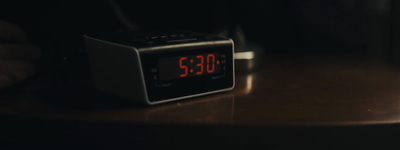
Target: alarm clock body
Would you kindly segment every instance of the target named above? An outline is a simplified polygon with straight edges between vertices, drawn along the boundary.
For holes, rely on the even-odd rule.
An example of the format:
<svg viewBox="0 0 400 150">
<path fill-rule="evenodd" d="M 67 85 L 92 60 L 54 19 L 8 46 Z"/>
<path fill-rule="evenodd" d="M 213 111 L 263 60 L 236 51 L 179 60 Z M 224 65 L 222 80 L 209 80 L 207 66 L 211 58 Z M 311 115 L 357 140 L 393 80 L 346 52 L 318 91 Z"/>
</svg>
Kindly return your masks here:
<svg viewBox="0 0 400 150">
<path fill-rule="evenodd" d="M 133 100 L 140 101 L 150 105 L 173 101 L 225 91 L 232 90 L 234 86 L 234 62 L 233 55 L 234 51 L 233 41 L 227 38 L 211 35 L 179 31 L 160 32 L 142 31 L 134 32 L 113 32 L 98 34 L 87 34 L 84 36 L 90 64 L 94 86 L 99 90 Z"/>
</svg>

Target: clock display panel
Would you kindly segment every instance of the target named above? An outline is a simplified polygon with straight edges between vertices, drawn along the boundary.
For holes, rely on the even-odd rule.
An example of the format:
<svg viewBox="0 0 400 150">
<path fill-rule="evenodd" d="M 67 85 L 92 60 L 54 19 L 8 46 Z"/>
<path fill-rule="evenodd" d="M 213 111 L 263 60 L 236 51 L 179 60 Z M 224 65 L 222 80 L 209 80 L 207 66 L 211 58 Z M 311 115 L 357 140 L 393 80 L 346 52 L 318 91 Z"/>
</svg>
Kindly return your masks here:
<svg viewBox="0 0 400 150">
<path fill-rule="evenodd" d="M 232 45 L 217 45 L 219 46 L 200 48 L 195 48 L 180 50 L 150 52 L 141 54 L 141 58 L 143 73 L 145 80 L 149 101 L 154 101 L 186 96 L 229 88 L 233 87 L 234 82 L 233 67 L 233 54 Z"/>
</svg>

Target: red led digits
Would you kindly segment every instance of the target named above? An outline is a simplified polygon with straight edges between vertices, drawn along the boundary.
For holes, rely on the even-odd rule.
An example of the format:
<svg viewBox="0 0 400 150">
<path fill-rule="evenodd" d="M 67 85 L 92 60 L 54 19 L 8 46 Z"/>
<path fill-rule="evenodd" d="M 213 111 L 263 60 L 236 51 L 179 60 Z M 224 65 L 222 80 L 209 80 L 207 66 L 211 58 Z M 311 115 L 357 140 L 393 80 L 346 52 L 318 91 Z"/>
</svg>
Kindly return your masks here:
<svg viewBox="0 0 400 150">
<path fill-rule="evenodd" d="M 185 73 L 181 74 L 180 73 L 180 77 L 186 77 L 188 74 L 188 67 L 182 64 L 183 60 L 186 60 L 188 58 L 186 57 L 181 57 L 179 60 L 179 62 L 180 68 L 185 70 Z"/>
<path fill-rule="evenodd" d="M 203 54 L 194 56 L 181 57 L 177 57 L 179 58 L 179 65 L 180 69 L 182 69 L 185 71 L 183 73 L 179 74 L 179 77 L 183 77 L 200 75 L 205 74 L 215 73 L 215 62 L 218 66 L 220 63 L 220 61 L 219 60 L 215 60 L 215 54 L 211 53 L 207 54 Z M 206 61 L 205 62 L 204 57 L 206 57 Z M 205 70 L 206 68 L 206 72 L 204 72 Z"/>
<path fill-rule="evenodd" d="M 196 72 L 196 75 L 199 75 L 203 73 L 203 64 L 204 60 L 202 59 L 204 59 L 203 55 L 199 55 L 197 56 L 196 57 L 196 58 L 200 58 L 201 62 L 200 60 L 200 64 L 199 62 L 196 66 L 199 66 L 200 67 L 200 71 Z"/>
<path fill-rule="evenodd" d="M 208 54 L 207 57 L 207 73 L 213 73 L 214 71 L 215 63 L 214 65 L 215 59 L 215 55 L 213 54 Z M 210 58 L 212 62 L 211 65 L 211 69 L 210 66 Z"/>
</svg>

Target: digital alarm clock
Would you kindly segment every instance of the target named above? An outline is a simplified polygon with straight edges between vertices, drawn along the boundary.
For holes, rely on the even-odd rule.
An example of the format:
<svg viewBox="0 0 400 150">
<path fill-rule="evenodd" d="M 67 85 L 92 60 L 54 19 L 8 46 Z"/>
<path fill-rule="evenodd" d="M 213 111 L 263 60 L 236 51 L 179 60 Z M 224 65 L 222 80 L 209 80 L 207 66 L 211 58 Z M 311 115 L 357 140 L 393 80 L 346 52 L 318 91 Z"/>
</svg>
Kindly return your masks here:
<svg viewBox="0 0 400 150">
<path fill-rule="evenodd" d="M 190 98 L 225 91 L 232 90 L 234 86 L 234 48 L 232 39 L 219 36 L 181 31 L 136 31 L 128 32 L 120 31 L 118 32 L 113 32 L 94 34 L 87 34 L 84 36 L 92 74 L 94 86 L 99 90 L 130 99 L 143 102 L 150 105 Z"/>
</svg>

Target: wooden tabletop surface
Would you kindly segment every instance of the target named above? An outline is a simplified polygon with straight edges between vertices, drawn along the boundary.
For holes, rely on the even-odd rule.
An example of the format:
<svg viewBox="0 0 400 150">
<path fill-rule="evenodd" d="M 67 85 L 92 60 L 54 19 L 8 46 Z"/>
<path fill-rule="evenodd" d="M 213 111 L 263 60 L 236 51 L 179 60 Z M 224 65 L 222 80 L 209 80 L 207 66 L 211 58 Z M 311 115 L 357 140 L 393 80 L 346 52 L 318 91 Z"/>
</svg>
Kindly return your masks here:
<svg viewBox="0 0 400 150">
<path fill-rule="evenodd" d="M 264 56 L 255 63 L 256 67 L 253 71 L 247 72 L 242 70 L 237 72 L 236 79 L 236 85 L 233 91 L 152 106 L 146 106 L 138 104 L 120 103 L 122 99 L 96 91 L 89 85 L 56 87 L 48 83 L 33 83 L 22 87 L 17 91 L 0 95 L 0 112 L 1 116 L 25 118 L 33 118 L 43 120 L 64 120 L 70 122 L 102 123 L 152 125 L 202 126 L 216 125 L 220 127 L 258 127 L 301 126 L 312 127 L 331 126 L 396 125 L 400 124 L 400 68 L 391 65 L 384 61 L 370 59 L 356 55 L 280 55 L 278 56 Z"/>
<path fill-rule="evenodd" d="M 94 121 L 112 121 L 158 123 L 172 123 L 183 124 L 187 123 L 202 124 L 256 125 L 336 125 L 369 124 L 385 124 L 400 123 L 400 69 L 392 66 L 382 61 L 347 55 L 305 55 L 303 56 L 284 56 L 264 57 L 259 63 L 258 68 L 251 72 L 238 72 L 236 76 L 236 85 L 233 91 L 153 106 L 145 106 L 136 104 L 119 106 L 116 102 L 122 100 L 117 97 L 113 97 L 97 91 L 88 86 L 60 88 L 43 88 L 39 90 L 28 88 L 17 93 L 19 95 L 5 94 L 1 95 L 0 113 L 21 116 Z"/>
</svg>

